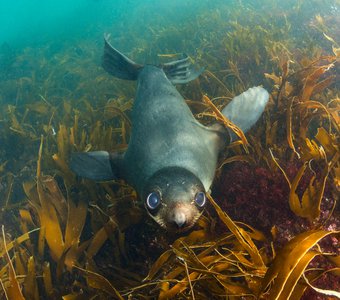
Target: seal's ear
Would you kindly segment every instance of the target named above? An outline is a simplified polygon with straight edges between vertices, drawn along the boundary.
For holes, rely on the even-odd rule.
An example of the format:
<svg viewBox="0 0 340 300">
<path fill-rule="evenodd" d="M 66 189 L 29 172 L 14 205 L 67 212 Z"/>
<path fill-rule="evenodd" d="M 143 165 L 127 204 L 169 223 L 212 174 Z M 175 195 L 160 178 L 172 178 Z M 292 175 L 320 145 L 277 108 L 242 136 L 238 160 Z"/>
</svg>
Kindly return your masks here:
<svg viewBox="0 0 340 300">
<path fill-rule="evenodd" d="M 81 177 L 82 177 L 98 181 L 107 181 L 117 179 L 119 171 L 118 167 L 121 160 L 118 156 L 114 157 L 114 156 L 105 151 L 95 151 L 93 152 L 73 153 L 71 156 L 70 166 L 71 170 Z"/>
</svg>

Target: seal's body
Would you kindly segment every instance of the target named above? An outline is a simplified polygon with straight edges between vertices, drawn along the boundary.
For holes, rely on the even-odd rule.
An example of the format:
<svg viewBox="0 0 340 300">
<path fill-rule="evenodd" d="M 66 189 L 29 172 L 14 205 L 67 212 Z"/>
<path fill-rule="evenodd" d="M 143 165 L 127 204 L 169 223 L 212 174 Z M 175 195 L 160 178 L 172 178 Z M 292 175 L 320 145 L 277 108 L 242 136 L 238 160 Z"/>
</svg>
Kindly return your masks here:
<svg viewBox="0 0 340 300">
<path fill-rule="evenodd" d="M 132 114 L 132 134 L 128 149 L 124 157 L 126 169 L 126 177 L 140 194 L 148 178 L 158 171 L 168 167 L 181 167 L 193 173 L 202 183 L 206 190 L 210 189 L 214 176 L 218 152 L 218 143 L 214 142 L 214 138 L 219 138 L 216 133 L 201 126 L 195 118 L 182 97 L 166 76 L 163 70 L 154 66 L 145 66 L 141 72 L 138 79 L 137 95 Z"/>
<path fill-rule="evenodd" d="M 213 181 L 219 153 L 230 137 L 227 130 L 216 124 L 211 127 L 205 127 L 196 120 L 182 97 L 172 83 L 186 83 L 198 77 L 203 70 L 195 71 L 187 58 L 166 64 L 160 67 L 149 65 L 143 66 L 135 63 L 112 47 L 105 38 L 105 45 L 103 61 L 103 67 L 111 74 L 122 79 L 137 80 L 137 91 L 132 113 L 132 133 L 126 153 L 122 156 L 101 151 L 73 154 L 71 162 L 71 169 L 81 176 L 96 180 L 110 180 L 120 178 L 124 179 L 135 188 L 140 197 L 144 200 L 146 209 L 151 217 L 168 230 L 183 231 L 192 227 L 200 215 L 205 203 L 205 193 L 208 192 Z M 259 87 L 250 89 L 236 98 L 221 112 L 242 129 L 247 130 L 254 124 L 262 113 L 268 100 L 268 93 L 263 89 Z"/>
</svg>

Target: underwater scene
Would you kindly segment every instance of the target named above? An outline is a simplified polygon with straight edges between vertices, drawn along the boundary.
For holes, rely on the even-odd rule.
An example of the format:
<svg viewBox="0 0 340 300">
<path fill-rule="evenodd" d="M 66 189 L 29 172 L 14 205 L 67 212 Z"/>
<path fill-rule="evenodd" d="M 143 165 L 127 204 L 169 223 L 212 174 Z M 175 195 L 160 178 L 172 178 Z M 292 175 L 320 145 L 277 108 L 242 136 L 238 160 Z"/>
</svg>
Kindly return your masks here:
<svg viewBox="0 0 340 300">
<path fill-rule="evenodd" d="M 340 0 L 199 0 L 124 0 L 82 0 L 64 1 L 18 0 L 0 2 L 0 155 L 0 220 L 1 226 L 0 299 L 62 299 L 66 300 L 108 299 L 340 299 L 340 92 Z M 202 128 L 213 125 L 229 131 L 234 138 L 226 140 L 220 152 L 212 185 L 206 195 L 200 194 L 202 205 L 207 202 L 195 225 L 185 232 L 168 231 L 153 220 L 136 190 L 124 180 L 91 180 L 78 176 L 71 169 L 71 155 L 81 152 L 104 151 L 123 154 L 128 148 L 132 130 L 145 123 L 133 121 L 132 111 L 137 89 L 136 82 L 113 77 L 102 67 L 105 34 L 112 46 L 140 65 L 173 66 L 172 62 L 182 59 L 204 72 L 189 82 L 173 82 Z M 234 97 L 255 86 L 261 86 L 269 92 L 269 99 L 264 111 L 251 129 L 245 132 L 220 112 Z M 130 161 L 131 174 L 140 162 Z M 159 109 L 159 115 L 172 112 Z"/>
</svg>

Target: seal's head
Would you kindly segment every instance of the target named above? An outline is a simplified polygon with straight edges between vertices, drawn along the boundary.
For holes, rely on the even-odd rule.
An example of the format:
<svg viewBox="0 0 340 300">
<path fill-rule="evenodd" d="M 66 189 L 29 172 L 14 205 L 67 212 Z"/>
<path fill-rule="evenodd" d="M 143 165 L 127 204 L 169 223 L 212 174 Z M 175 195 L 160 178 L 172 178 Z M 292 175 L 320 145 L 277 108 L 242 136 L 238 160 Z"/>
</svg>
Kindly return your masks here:
<svg viewBox="0 0 340 300">
<path fill-rule="evenodd" d="M 169 231 L 182 232 L 191 228 L 200 216 L 202 212 L 206 202 L 205 190 L 200 180 L 192 173 L 184 168 L 174 167 L 169 167 L 158 171 L 148 179 L 142 195 L 148 214 L 158 223 L 163 227 Z"/>
</svg>

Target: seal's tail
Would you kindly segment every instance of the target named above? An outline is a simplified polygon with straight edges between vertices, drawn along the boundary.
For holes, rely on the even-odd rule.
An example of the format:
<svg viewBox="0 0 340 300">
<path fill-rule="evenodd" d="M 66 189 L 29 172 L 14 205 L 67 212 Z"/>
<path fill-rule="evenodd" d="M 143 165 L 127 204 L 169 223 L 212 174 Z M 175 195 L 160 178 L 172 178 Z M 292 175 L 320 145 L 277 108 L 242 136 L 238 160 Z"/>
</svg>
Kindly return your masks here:
<svg viewBox="0 0 340 300">
<path fill-rule="evenodd" d="M 253 87 L 249 89 L 241 94 L 233 98 L 231 102 L 222 110 L 223 115 L 240 128 L 244 133 L 248 131 L 257 121 L 260 117 L 264 110 L 269 98 L 268 92 L 262 87 L 258 86 L 259 87 Z M 236 139 L 236 135 L 230 130 L 229 130 L 232 140 Z"/>
<path fill-rule="evenodd" d="M 110 74 L 116 77 L 121 79 L 132 80 L 137 80 L 140 71 L 143 67 L 143 65 L 138 64 L 133 61 L 113 47 L 108 41 L 109 35 L 105 35 L 104 38 L 105 43 L 104 47 L 104 51 L 102 63 L 103 68 Z M 162 68 L 168 79 L 174 84 L 183 84 L 193 80 L 197 78 L 204 70 L 204 67 L 197 71 L 192 65 L 188 56 L 186 56 L 182 59 L 178 60 L 161 65 L 160 68 Z"/>
</svg>

